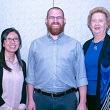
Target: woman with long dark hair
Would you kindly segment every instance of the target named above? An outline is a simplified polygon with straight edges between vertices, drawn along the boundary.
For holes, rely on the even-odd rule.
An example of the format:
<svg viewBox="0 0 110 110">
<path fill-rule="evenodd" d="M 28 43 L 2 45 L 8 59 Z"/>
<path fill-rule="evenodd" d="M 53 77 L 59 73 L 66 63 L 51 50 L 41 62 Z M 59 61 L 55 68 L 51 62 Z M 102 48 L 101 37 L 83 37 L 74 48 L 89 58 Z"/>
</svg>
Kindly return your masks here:
<svg viewBox="0 0 110 110">
<path fill-rule="evenodd" d="M 1 35 L 1 45 L 0 62 L 0 110 L 25 110 L 26 108 L 26 83 L 24 79 L 25 79 L 26 73 L 26 63 L 21 59 L 20 52 L 21 45 L 22 43 L 21 38 L 19 33 L 16 29 L 12 28 L 8 28 L 4 30 Z"/>
</svg>

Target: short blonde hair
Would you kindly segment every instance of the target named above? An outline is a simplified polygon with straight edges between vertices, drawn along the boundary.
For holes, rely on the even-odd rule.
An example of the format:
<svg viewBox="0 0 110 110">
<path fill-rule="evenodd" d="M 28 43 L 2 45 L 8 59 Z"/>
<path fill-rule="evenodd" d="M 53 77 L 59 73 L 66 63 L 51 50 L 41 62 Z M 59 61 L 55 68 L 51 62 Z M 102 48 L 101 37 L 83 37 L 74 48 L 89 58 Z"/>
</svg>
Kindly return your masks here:
<svg viewBox="0 0 110 110">
<path fill-rule="evenodd" d="M 103 13 L 106 17 L 107 24 L 109 29 L 110 25 L 110 13 L 106 8 L 102 7 L 97 7 L 93 8 L 89 13 L 88 18 L 88 26 L 90 29 L 91 19 L 93 14 L 98 12 Z"/>
</svg>

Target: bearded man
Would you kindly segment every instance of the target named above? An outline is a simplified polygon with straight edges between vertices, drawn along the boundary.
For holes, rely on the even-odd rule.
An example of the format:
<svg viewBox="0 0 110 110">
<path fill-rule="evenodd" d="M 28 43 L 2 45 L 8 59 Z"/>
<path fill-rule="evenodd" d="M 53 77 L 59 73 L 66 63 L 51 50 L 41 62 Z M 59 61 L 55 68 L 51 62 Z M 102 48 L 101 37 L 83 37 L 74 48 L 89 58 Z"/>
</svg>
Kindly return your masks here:
<svg viewBox="0 0 110 110">
<path fill-rule="evenodd" d="M 64 28 L 66 21 L 63 10 L 61 8 L 57 7 L 53 7 L 48 10 L 46 19 L 45 20 L 48 32 L 45 36 L 39 38 L 33 41 L 30 47 L 28 61 L 28 71 L 26 79 L 27 85 L 28 99 L 28 103 L 27 110 L 79 110 L 86 110 L 86 86 L 88 83 L 87 81 L 85 68 L 83 51 L 80 43 L 76 40 L 64 34 Z M 77 88 L 78 88 L 80 96 L 80 101 L 78 102 L 76 95 Z"/>
</svg>

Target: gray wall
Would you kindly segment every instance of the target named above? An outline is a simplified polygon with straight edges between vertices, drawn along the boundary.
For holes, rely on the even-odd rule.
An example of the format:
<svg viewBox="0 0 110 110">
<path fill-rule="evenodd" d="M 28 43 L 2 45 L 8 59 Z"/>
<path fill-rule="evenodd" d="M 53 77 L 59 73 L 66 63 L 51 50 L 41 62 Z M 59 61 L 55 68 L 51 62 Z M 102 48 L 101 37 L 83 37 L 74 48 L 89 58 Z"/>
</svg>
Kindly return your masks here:
<svg viewBox="0 0 110 110">
<path fill-rule="evenodd" d="M 1 34 L 3 30 L 9 27 L 13 27 L 17 29 L 20 33 L 22 37 L 23 44 L 21 50 L 21 54 L 23 59 L 27 62 L 27 60 L 29 48 L 30 45 L 33 40 L 47 33 L 46 27 L 45 24 L 45 20 L 46 14 L 48 9 L 54 5 L 54 6 L 58 6 L 62 8 L 64 10 L 66 19 L 67 21 L 65 28 L 65 33 L 78 40 L 83 44 L 86 40 L 92 37 L 92 35 L 90 31 L 87 26 L 87 18 L 89 11 L 93 8 L 97 6 L 102 6 L 106 8 L 110 11 L 110 1 L 108 0 L 0 0 L 0 34 Z M 110 30 L 108 32 L 110 35 Z"/>
</svg>

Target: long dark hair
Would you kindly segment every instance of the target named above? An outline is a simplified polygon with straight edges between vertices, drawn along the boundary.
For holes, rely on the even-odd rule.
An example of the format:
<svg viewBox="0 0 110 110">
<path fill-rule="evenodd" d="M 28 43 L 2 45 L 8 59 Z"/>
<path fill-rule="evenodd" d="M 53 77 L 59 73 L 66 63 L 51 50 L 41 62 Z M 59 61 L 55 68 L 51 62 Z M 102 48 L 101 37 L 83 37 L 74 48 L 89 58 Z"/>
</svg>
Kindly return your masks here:
<svg viewBox="0 0 110 110">
<path fill-rule="evenodd" d="M 22 68 L 23 68 L 23 63 L 21 59 L 20 50 L 20 48 L 22 44 L 21 37 L 18 31 L 14 28 L 8 28 L 4 30 L 1 35 L 1 49 L 0 58 L 0 62 L 3 67 L 4 68 L 9 71 L 11 72 L 12 69 L 11 68 L 7 66 L 5 59 L 5 48 L 3 46 L 4 41 L 7 36 L 10 32 L 14 32 L 18 35 L 19 39 L 20 45 L 18 49 L 15 53 L 17 57 L 18 61 Z"/>
</svg>

